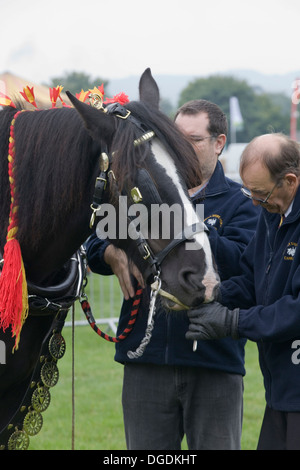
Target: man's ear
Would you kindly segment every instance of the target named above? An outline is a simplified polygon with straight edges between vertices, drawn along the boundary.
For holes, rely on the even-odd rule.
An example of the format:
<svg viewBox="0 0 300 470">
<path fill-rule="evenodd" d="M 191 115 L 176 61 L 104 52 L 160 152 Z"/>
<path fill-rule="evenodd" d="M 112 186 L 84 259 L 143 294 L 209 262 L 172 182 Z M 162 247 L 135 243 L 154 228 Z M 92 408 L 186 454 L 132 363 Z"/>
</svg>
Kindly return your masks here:
<svg viewBox="0 0 300 470">
<path fill-rule="evenodd" d="M 226 141 L 227 139 L 225 134 L 221 134 L 217 136 L 215 143 L 216 150 L 218 154 L 218 156 L 220 155 L 226 144 Z"/>
<path fill-rule="evenodd" d="M 291 173 L 287 173 L 284 177 L 285 180 L 289 186 L 293 186 L 293 187 L 299 184 L 299 182 L 298 178 L 295 174 Z"/>
</svg>

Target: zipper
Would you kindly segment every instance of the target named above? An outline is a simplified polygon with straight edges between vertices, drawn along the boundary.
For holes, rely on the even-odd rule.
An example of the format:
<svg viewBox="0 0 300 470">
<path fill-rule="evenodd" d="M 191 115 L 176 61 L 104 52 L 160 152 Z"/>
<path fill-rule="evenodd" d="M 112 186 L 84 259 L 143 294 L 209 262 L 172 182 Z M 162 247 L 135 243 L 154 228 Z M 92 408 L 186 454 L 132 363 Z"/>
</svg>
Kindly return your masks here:
<svg viewBox="0 0 300 470">
<path fill-rule="evenodd" d="M 264 215 L 265 222 L 266 228 L 266 235 L 269 247 L 270 252 L 269 257 L 265 271 L 266 279 L 265 287 L 264 304 L 266 304 L 268 292 L 269 282 L 269 274 L 271 267 L 273 257 L 274 253 L 272 245 L 271 247 L 270 232 L 269 225 L 265 216 L 265 213 Z M 274 242 L 275 244 L 275 239 Z"/>
</svg>

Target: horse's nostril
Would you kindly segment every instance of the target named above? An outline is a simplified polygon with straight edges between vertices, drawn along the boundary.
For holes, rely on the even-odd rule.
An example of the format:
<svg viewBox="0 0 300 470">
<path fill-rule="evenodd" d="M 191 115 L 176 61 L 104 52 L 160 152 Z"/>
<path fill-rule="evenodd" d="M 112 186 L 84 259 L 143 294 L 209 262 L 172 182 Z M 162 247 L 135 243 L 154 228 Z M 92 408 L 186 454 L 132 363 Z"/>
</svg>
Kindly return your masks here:
<svg viewBox="0 0 300 470">
<path fill-rule="evenodd" d="M 204 287 L 201 281 L 201 279 L 198 273 L 193 272 L 190 270 L 180 270 L 178 276 L 179 283 L 182 288 L 187 291 L 194 290 L 203 290 Z"/>
</svg>

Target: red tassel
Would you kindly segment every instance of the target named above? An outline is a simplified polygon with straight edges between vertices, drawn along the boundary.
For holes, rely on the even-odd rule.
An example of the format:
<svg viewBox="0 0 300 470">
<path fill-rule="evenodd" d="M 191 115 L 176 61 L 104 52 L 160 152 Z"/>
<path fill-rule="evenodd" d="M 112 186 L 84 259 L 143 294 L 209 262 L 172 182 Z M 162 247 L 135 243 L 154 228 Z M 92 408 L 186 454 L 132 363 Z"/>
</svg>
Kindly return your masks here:
<svg viewBox="0 0 300 470">
<path fill-rule="evenodd" d="M 12 324 L 20 323 L 20 316 L 22 309 L 22 287 L 20 291 L 20 283 L 22 286 L 21 259 L 21 254 L 18 240 L 12 239 L 6 243 L 4 251 L 4 264 L 0 279 L 0 310 L 1 314 L 0 321 L 0 326 L 4 331 Z"/>
</svg>

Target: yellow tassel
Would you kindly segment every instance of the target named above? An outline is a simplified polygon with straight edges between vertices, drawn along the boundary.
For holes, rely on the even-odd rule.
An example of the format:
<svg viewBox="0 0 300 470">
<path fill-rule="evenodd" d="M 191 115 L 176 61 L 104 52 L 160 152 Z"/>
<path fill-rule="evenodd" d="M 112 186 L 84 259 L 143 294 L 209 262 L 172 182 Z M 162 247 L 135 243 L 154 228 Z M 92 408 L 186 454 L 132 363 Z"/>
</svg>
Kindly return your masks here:
<svg viewBox="0 0 300 470">
<path fill-rule="evenodd" d="M 13 350 L 13 352 L 18 349 L 20 338 L 21 331 L 25 321 L 27 318 L 29 313 L 28 296 L 28 290 L 25 271 L 23 260 L 21 257 L 21 264 L 22 286 L 22 310 L 20 316 L 20 323 L 18 328 L 16 332 L 15 333 L 16 337 L 15 344 Z"/>
</svg>

